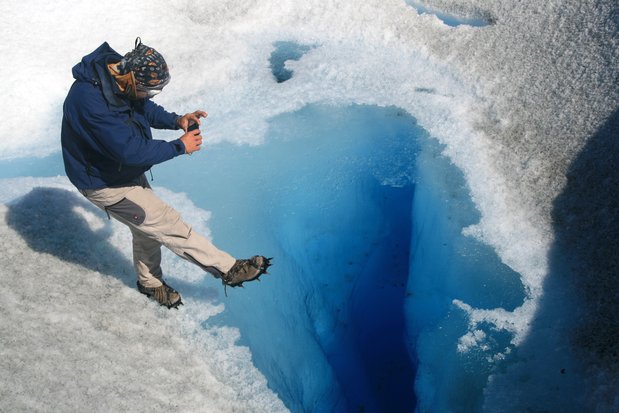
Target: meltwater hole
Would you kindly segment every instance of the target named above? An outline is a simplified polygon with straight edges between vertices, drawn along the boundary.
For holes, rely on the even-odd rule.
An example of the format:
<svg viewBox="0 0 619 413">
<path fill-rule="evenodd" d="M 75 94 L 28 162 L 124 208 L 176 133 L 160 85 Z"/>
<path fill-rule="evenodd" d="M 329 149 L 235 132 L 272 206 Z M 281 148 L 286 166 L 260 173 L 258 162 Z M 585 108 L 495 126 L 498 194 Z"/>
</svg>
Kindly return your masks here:
<svg viewBox="0 0 619 413">
<path fill-rule="evenodd" d="M 313 47 L 299 44 L 291 41 L 279 41 L 274 43 L 275 50 L 272 53 L 269 60 L 273 75 L 278 83 L 284 82 L 292 78 L 293 71 L 286 68 L 285 65 L 286 61 L 294 60 L 298 60 Z"/>
<path fill-rule="evenodd" d="M 455 259 L 457 281 L 444 281 L 440 299 L 420 302 L 429 315 L 407 313 L 407 301 L 422 299 L 411 288 L 415 274 L 410 262 L 411 250 L 425 250 L 416 244 L 413 216 L 424 213 L 412 210 L 418 189 L 416 182 L 419 152 L 431 140 L 410 115 L 395 107 L 352 106 L 344 107 L 310 105 L 296 112 L 283 114 L 272 120 L 265 144 L 252 147 L 221 144 L 206 148 L 181 167 L 175 160 L 156 167 L 157 184 L 187 193 L 199 207 L 213 212 L 209 224 L 216 245 L 240 258 L 258 254 L 275 256 L 270 274 L 242 289 L 228 289 L 228 297 L 220 296 L 226 310 L 215 320 L 209 319 L 205 329 L 214 323 L 239 327 L 242 343 L 250 348 L 255 365 L 265 374 L 269 385 L 292 412 L 378 412 L 415 411 L 416 326 L 434 323 L 447 309 L 444 305 L 456 297 L 476 306 L 514 308 L 522 299 L 522 288 L 517 285 L 518 276 L 502 269 L 493 252 L 475 253 L 475 246 L 466 244 L 468 252 L 483 263 L 462 265 L 468 258 Z M 445 226 L 432 233 L 441 234 L 425 248 L 428 260 L 440 259 L 447 248 L 456 256 L 466 241 L 449 239 L 461 236 L 461 226 L 473 224 L 478 218 L 466 191 L 450 189 L 432 198 L 424 191 L 424 201 L 437 203 L 430 211 L 439 211 L 455 197 L 463 198 L 455 209 L 460 216 L 444 216 Z M 442 171 L 456 169 L 446 161 L 427 183 L 446 178 Z M 446 185 L 464 187 L 462 177 L 448 177 Z M 430 278 L 441 279 L 445 275 L 437 271 Z M 219 281 L 209 278 L 204 282 L 219 286 Z M 466 329 L 465 320 L 455 330 Z M 438 153 L 424 158 L 439 159 Z M 453 230 L 446 227 L 457 222 Z"/>
<path fill-rule="evenodd" d="M 479 220 L 460 172 L 440 155 L 441 151 L 409 115 L 399 109 L 364 106 L 337 107 L 313 105 L 273 119 L 264 145 L 248 147 L 223 144 L 208 147 L 191 158 L 181 157 L 154 167 L 155 185 L 186 193 L 198 207 L 213 212 L 209 224 L 216 245 L 240 258 L 259 253 L 275 257 L 271 274 L 243 289 L 229 289 L 227 298 L 220 292 L 219 298 L 226 309 L 217 320 L 209 319 L 206 328 L 215 323 L 238 327 L 255 363 L 268 380 L 268 384 L 292 412 L 378 412 L 413 411 L 416 401 L 415 391 L 425 391 L 415 382 L 421 356 L 426 364 L 436 360 L 448 367 L 431 371 L 438 381 L 452 381 L 445 372 L 456 372 L 468 385 L 460 402 L 479 403 L 489 372 L 485 357 L 462 359 L 455 348 L 461 335 L 467 330 L 467 321 L 456 313 L 449 317 L 452 299 L 459 299 L 475 307 L 512 309 L 521 304 L 524 293 L 517 275 L 502 264 L 491 249 L 461 235 L 461 228 Z M 47 158 L 0 162 L 0 177 L 27 176 L 54 176 L 62 173 L 59 153 Z M 501 337 L 489 326 L 478 326 L 497 347 L 505 347 L 510 337 Z M 204 282 L 212 291 L 222 291 L 220 282 L 207 276 Z M 201 287 L 185 292 L 199 301 Z M 422 328 L 429 332 L 423 341 L 416 340 Z M 210 302 L 217 298 L 210 295 L 204 299 Z"/>
</svg>

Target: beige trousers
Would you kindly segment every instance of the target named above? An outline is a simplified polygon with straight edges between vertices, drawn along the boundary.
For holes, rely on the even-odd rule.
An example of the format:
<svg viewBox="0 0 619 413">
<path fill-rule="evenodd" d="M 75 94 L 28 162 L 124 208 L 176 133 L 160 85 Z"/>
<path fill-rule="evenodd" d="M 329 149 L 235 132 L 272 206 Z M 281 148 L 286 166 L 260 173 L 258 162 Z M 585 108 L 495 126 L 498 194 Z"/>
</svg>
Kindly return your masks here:
<svg viewBox="0 0 619 413">
<path fill-rule="evenodd" d="M 191 227 L 183 221 L 179 213 L 157 197 L 152 190 L 145 176 L 143 175 L 126 186 L 106 188 L 94 190 L 79 190 L 85 197 L 108 214 L 129 227 L 133 236 L 133 259 L 138 281 L 145 287 L 157 287 L 161 285 L 162 270 L 160 266 L 161 260 L 161 244 L 182 258 L 191 262 L 216 276 L 220 276 L 232 267 L 236 260 L 229 254 L 216 248 L 211 242 L 201 235 L 193 232 Z"/>
</svg>

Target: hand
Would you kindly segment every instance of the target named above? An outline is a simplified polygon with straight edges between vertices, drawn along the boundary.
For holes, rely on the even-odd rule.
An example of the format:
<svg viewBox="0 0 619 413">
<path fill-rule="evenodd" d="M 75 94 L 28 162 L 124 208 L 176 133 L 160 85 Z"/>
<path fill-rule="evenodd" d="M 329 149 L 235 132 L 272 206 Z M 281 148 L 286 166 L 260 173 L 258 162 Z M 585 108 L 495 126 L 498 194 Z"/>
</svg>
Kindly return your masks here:
<svg viewBox="0 0 619 413">
<path fill-rule="evenodd" d="M 184 145 L 186 153 L 190 155 L 194 152 L 201 150 L 202 139 L 199 128 L 197 129 L 186 133 L 180 138 Z"/>
<path fill-rule="evenodd" d="M 191 122 L 192 123 L 196 123 L 200 126 L 200 117 L 207 118 L 207 113 L 201 110 L 197 110 L 192 113 L 188 113 L 179 118 L 178 118 L 177 122 L 178 126 L 186 132 Z"/>
</svg>

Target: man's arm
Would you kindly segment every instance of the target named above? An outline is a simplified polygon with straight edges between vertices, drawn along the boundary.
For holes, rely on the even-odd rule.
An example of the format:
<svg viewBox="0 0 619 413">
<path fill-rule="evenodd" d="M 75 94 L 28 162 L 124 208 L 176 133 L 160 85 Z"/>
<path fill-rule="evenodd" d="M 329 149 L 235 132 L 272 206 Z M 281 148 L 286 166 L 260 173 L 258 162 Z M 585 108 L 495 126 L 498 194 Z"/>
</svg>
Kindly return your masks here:
<svg viewBox="0 0 619 413">
<path fill-rule="evenodd" d="M 200 125 L 200 118 L 208 116 L 206 112 L 199 110 L 180 116 L 174 113 L 167 112 L 164 108 L 156 104 L 149 99 L 145 101 L 144 106 L 145 115 L 152 127 L 163 129 L 182 129 L 185 133 L 180 139 L 184 147 L 184 153 L 190 154 L 201 149 L 202 139 L 199 130 L 188 132 L 187 130 L 191 122 Z"/>
<path fill-rule="evenodd" d="M 140 136 L 136 136 L 134 130 L 121 119 L 119 114 L 109 111 L 100 93 L 91 93 L 83 89 L 81 95 L 72 100 L 73 104 L 72 110 L 77 114 L 74 118 L 78 123 L 73 126 L 93 150 L 108 158 L 113 159 L 124 165 L 154 165 L 168 160 L 185 153 L 185 144 L 179 139 L 170 142 L 162 140 L 147 140 Z M 175 124 L 175 117 L 170 113 L 170 123 Z"/>
<path fill-rule="evenodd" d="M 177 122 L 178 119 L 182 117 L 177 114 L 172 112 L 168 112 L 162 107 L 153 102 L 150 98 L 144 101 L 144 110 L 145 116 L 153 128 L 160 129 L 172 129 L 172 130 L 181 128 Z"/>
</svg>

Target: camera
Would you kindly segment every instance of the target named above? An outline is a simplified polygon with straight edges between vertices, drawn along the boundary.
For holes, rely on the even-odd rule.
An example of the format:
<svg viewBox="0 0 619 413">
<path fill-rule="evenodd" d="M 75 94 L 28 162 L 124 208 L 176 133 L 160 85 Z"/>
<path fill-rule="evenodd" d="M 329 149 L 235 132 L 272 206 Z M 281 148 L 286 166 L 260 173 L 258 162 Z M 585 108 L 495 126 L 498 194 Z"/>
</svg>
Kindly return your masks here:
<svg viewBox="0 0 619 413">
<path fill-rule="evenodd" d="M 187 130 L 189 132 L 194 130 L 199 129 L 199 125 L 196 123 L 194 123 L 190 125 Z"/>
</svg>

